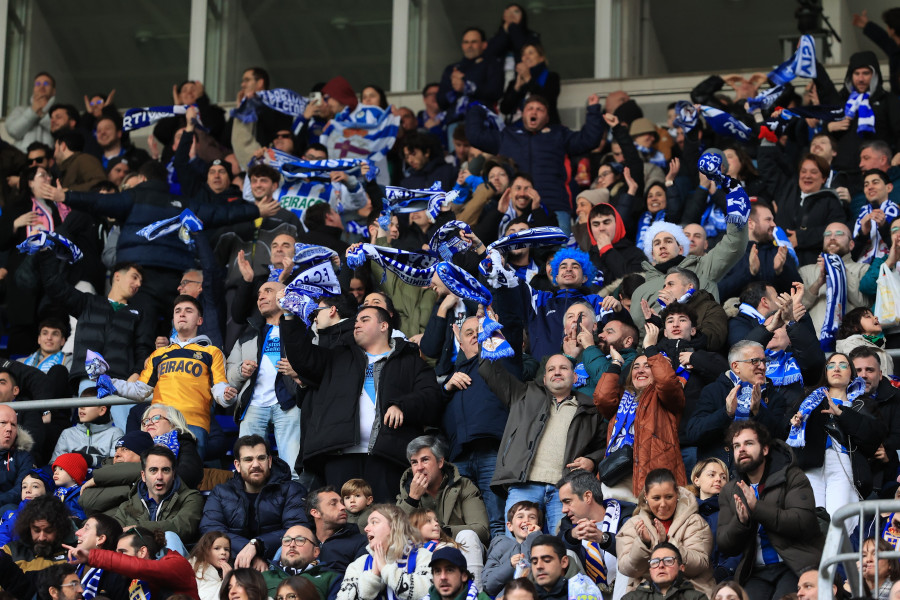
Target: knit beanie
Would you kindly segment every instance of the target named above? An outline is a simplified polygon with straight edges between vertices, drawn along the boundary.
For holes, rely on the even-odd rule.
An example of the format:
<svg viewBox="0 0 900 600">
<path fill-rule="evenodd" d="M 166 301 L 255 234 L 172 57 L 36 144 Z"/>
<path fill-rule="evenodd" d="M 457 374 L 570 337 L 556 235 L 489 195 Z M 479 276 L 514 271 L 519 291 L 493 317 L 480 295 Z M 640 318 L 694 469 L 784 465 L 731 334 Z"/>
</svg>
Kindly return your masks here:
<svg viewBox="0 0 900 600">
<path fill-rule="evenodd" d="M 87 477 L 88 467 L 86 460 L 80 453 L 66 453 L 61 455 L 54 461 L 52 466 L 54 469 L 58 466 L 68 473 L 79 485 L 83 484 Z"/>
<path fill-rule="evenodd" d="M 115 443 L 116 448 L 123 447 L 139 455 L 145 451 L 153 447 L 154 443 L 151 435 L 144 431 L 134 430 L 127 433 Z"/>
<path fill-rule="evenodd" d="M 653 262 L 652 249 L 652 243 L 655 237 L 660 233 L 665 232 L 670 233 L 681 247 L 681 252 L 682 256 L 687 256 L 690 248 L 690 242 L 684 233 L 682 228 L 675 224 L 663 221 L 655 221 L 646 231 L 641 245 L 644 252 L 647 257 L 648 261 Z"/>
<path fill-rule="evenodd" d="M 342 104 L 349 107 L 351 111 L 357 107 L 358 101 L 356 94 L 347 80 L 341 76 L 336 76 L 327 82 L 322 89 L 322 94 L 334 98 Z"/>
<path fill-rule="evenodd" d="M 603 203 L 609 203 L 610 197 L 609 189 L 604 188 L 599 188 L 595 189 L 587 189 L 578 193 L 576 200 L 579 198 L 585 198 L 593 206 Z"/>
</svg>

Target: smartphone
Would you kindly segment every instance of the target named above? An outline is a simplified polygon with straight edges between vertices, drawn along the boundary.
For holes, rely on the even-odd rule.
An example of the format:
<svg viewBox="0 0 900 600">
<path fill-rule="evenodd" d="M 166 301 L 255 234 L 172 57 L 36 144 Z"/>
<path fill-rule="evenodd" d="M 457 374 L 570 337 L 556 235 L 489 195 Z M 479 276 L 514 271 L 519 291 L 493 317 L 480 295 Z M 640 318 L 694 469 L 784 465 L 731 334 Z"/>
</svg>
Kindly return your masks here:
<svg viewBox="0 0 900 600">
<path fill-rule="evenodd" d="M 310 97 L 311 100 L 314 105 L 318 105 L 323 103 L 323 96 L 321 92 L 317 91 L 318 92 L 313 92 Z"/>
<path fill-rule="evenodd" d="M 577 318 L 575 325 L 575 330 L 576 338 L 583 330 L 582 323 L 584 316 L 582 312 Z"/>
</svg>

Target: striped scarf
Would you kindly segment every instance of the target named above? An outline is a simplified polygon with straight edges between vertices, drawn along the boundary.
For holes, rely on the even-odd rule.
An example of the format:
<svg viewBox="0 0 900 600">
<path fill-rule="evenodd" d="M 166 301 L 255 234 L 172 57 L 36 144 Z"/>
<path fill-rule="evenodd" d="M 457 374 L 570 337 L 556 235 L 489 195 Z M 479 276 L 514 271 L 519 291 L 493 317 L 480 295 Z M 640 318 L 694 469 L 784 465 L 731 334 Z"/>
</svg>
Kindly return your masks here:
<svg viewBox="0 0 900 600">
<path fill-rule="evenodd" d="M 24 364 L 40 369 L 42 372 L 46 373 L 54 366 L 58 364 L 62 364 L 65 358 L 64 352 L 60 351 L 52 354 L 41 360 L 41 351 L 39 350 L 30 355 L 24 360 Z"/>
<path fill-rule="evenodd" d="M 875 133 L 875 117 L 869 102 L 870 97 L 868 92 L 861 93 L 855 90 L 850 95 L 844 107 L 844 115 L 850 118 L 857 117 L 857 134 L 864 133 Z"/>
<path fill-rule="evenodd" d="M 624 446 L 633 446 L 634 442 L 634 425 L 638 403 L 636 396 L 631 392 L 625 391 L 619 403 L 615 417 L 615 424 L 606 449 L 606 456 L 608 456 L 617 450 Z"/>
<path fill-rule="evenodd" d="M 879 258 L 885 255 L 888 249 L 885 241 L 881 239 L 879 229 L 875 223 L 870 221 L 870 242 L 869 247 L 866 252 L 858 261 L 870 264 L 874 258 Z M 888 198 L 879 207 L 885 214 L 887 223 L 890 223 L 900 215 L 900 207 Z M 863 218 L 874 211 L 872 204 L 866 203 L 861 209 L 854 226 L 853 233 L 854 238 L 858 237 L 861 232 Z"/>
<path fill-rule="evenodd" d="M 83 594 L 84 600 L 92 600 L 98 595 L 100 580 L 105 570 L 94 567 L 88 567 L 85 565 L 77 565 L 76 572 L 83 587 Z"/>
<path fill-rule="evenodd" d="M 346 258 L 348 266 L 353 269 L 361 267 L 366 261 L 370 259 L 377 263 L 383 269 L 382 285 L 386 279 L 387 271 L 391 271 L 404 283 L 417 287 L 426 287 L 430 285 L 434 271 L 434 267 L 439 261 L 437 257 L 422 254 L 404 251 L 392 248 L 363 243 L 354 250 L 348 253 Z"/>
<path fill-rule="evenodd" d="M 823 253 L 826 281 L 826 293 L 825 314 L 820 336 L 820 345 L 824 352 L 830 352 L 834 350 L 836 342 L 835 336 L 845 313 L 847 302 L 847 276 L 843 259 L 839 255 Z"/>
</svg>

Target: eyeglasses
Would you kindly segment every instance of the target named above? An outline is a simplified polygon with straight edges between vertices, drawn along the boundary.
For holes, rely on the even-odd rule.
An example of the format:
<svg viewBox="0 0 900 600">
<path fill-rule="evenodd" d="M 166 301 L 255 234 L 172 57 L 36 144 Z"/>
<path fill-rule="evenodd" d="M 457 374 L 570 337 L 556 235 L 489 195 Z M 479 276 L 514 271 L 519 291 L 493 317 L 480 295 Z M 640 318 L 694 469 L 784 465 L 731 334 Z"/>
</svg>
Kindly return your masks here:
<svg viewBox="0 0 900 600">
<path fill-rule="evenodd" d="M 83 589 L 83 584 L 79 581 L 73 581 L 73 582 L 62 584 L 58 587 L 63 588 L 65 588 L 70 587 L 74 589 L 77 587 Z"/>
<path fill-rule="evenodd" d="M 283 546 L 289 546 L 294 543 L 296 546 L 301 547 L 310 540 L 302 536 L 291 537 L 289 536 L 284 536 L 281 541 Z"/>
<path fill-rule="evenodd" d="M 846 231 L 840 230 L 833 231 L 825 230 L 823 237 L 825 238 L 832 237 L 836 237 L 840 238 L 848 235 Z"/>
<path fill-rule="evenodd" d="M 189 284 L 193 284 L 202 285 L 202 282 L 193 280 L 183 279 L 180 283 L 179 287 L 181 287 L 185 286 Z"/>
<path fill-rule="evenodd" d="M 298 598 L 297 594 L 293 593 L 289 593 L 283 596 L 279 595 L 276 598 L 276 600 L 297 600 Z"/>
<path fill-rule="evenodd" d="M 164 420 L 169 421 L 169 419 L 162 415 L 156 415 L 141 420 L 141 426 L 146 426 L 152 423 L 157 424 L 160 420 Z"/>
<path fill-rule="evenodd" d="M 830 363 L 826 365 L 826 370 L 830 371 L 838 368 L 841 370 L 848 370 L 850 365 L 846 362 L 841 362 L 839 363 Z"/>
<path fill-rule="evenodd" d="M 655 558 L 649 559 L 649 568 L 658 568 L 661 564 L 667 567 L 671 567 L 677 565 L 677 558 L 669 556 L 669 557 Z"/>
<path fill-rule="evenodd" d="M 744 363 L 748 363 L 755 367 L 761 365 L 766 366 L 769 362 L 769 360 L 765 358 L 759 358 L 756 357 L 748 359 L 737 360 L 734 362 Z"/>
</svg>

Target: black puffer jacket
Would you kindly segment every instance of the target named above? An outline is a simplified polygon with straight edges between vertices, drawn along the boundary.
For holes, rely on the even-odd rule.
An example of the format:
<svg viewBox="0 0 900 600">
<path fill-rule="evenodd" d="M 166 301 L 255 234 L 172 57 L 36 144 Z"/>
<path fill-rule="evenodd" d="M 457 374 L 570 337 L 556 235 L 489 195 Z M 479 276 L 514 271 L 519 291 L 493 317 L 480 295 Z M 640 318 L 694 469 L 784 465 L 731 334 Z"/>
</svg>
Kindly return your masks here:
<svg viewBox="0 0 900 600">
<path fill-rule="evenodd" d="M 310 332 L 301 320 L 281 320 L 282 343 L 289 362 L 302 379 L 312 382 L 302 409 L 307 424 L 302 451 L 305 466 L 323 461 L 327 454 L 350 448 L 360 443 L 359 400 L 363 388 L 367 363 L 366 353 L 356 344 L 339 344 L 330 349 L 312 345 Z M 419 356 L 418 346 L 400 339 L 393 339 L 391 352 L 385 360 L 376 364 L 375 374 L 377 395 L 376 424 L 380 424 L 388 408 L 396 405 L 403 413 L 403 424 L 398 428 L 376 426 L 370 445 L 372 454 L 402 465 L 407 464 L 406 447 L 410 441 L 424 432 L 424 427 L 440 425 L 443 405 L 442 396 L 433 371 Z"/>
<path fill-rule="evenodd" d="M 61 263 L 51 252 L 39 252 L 36 257 L 45 289 L 52 300 L 65 308 L 70 315 L 78 319 L 70 377 L 70 382 L 86 378 L 85 361 L 86 350 L 90 349 L 103 355 L 109 364 L 109 376 L 126 380 L 131 374 L 139 372 L 145 359 L 153 352 L 152 324 L 146 323 L 138 309 L 126 306 L 116 310 L 105 296 L 86 293 L 78 290 L 68 283 L 60 269 Z"/>
</svg>

